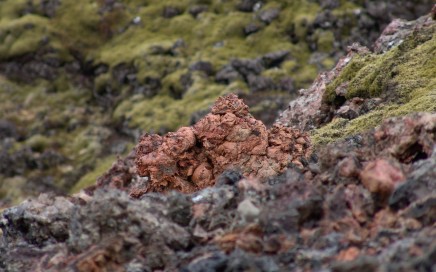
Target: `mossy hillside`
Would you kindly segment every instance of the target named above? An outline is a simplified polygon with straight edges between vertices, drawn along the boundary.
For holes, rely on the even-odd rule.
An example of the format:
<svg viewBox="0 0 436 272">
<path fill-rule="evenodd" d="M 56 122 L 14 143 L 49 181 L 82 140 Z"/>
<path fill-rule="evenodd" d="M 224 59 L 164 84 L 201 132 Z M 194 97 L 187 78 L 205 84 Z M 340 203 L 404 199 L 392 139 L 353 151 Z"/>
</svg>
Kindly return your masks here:
<svg viewBox="0 0 436 272">
<path fill-rule="evenodd" d="M 53 18 L 43 18 L 37 13 L 30 16 L 41 17 L 45 32 L 33 31 L 31 38 L 46 35 L 49 31 L 52 37 L 49 42 L 48 47 L 56 45 L 57 51 L 74 52 L 73 58 L 81 57 L 85 61 L 108 64 L 109 69 L 104 83 L 113 84 L 109 82 L 112 68 L 122 63 L 132 64 L 137 70 L 139 82 L 149 76 L 163 78 L 179 69 L 186 69 L 188 65 L 198 60 L 210 61 L 217 69 L 233 58 L 253 58 L 266 53 L 279 50 L 289 50 L 299 64 L 290 71 L 282 70 L 287 73 L 295 73 L 295 84 L 297 88 L 306 86 L 318 71 L 315 67 L 306 67 L 310 53 L 304 41 L 306 27 L 314 18 L 319 9 L 319 5 L 306 1 L 294 1 L 287 3 L 268 1 L 259 12 L 273 8 L 281 9 L 280 16 L 270 24 L 263 27 L 259 32 L 247 37 L 243 36 L 243 29 L 249 22 L 260 22 L 256 14 L 236 11 L 237 0 L 224 3 L 216 3 L 212 1 L 152 1 L 145 3 L 141 1 L 123 1 L 120 7 L 103 11 L 104 1 L 62 1 Z M 174 43 L 181 38 L 184 42 L 183 48 L 178 50 L 176 56 L 165 58 L 165 65 L 159 64 L 161 59 L 153 59 L 157 47 L 163 48 L 164 52 L 169 50 Z M 24 1 L 20 2 L 5 1 L 5 12 L 13 9 L 15 16 L 5 17 L 7 22 L 21 20 L 20 15 L 27 5 Z M 208 4 L 208 10 L 195 18 L 188 13 L 188 8 L 194 4 Z M 12 51 L 19 53 L 4 52 L 6 59 L 24 52 L 35 50 L 39 40 L 35 38 L 32 42 L 26 42 L 29 48 Z M 297 44 L 291 44 L 285 33 L 291 25 L 297 28 L 297 34 L 302 41 Z M 161 15 L 166 7 L 174 7 L 180 10 L 181 14 L 171 18 L 165 18 Z M 141 18 L 139 24 L 133 24 L 133 18 Z M 36 8 L 40 1 L 31 1 Z M 162 93 L 169 93 L 165 85 Z M 323 47 L 329 47 L 325 41 Z"/>
<path fill-rule="evenodd" d="M 73 187 L 70 191 L 71 193 L 75 193 L 79 192 L 82 188 L 85 188 L 92 185 L 96 182 L 97 178 L 101 176 L 104 172 L 108 170 L 116 160 L 116 156 L 112 155 L 98 161 L 98 163 L 94 169 L 83 176 L 80 179 Z"/>
<path fill-rule="evenodd" d="M 0 58 L 19 56 L 37 50 L 42 41 L 42 37 L 41 33 L 44 33 L 48 20 L 34 15 L 26 15 L 16 20 L 2 23 L 0 23 Z"/>
<path fill-rule="evenodd" d="M 98 157 L 111 156 L 104 144 L 112 132 L 105 125 L 110 122 L 97 107 L 85 106 L 91 95 L 89 91 L 71 86 L 65 89 L 52 88 L 51 82 L 40 80 L 33 86 L 19 84 L 0 77 L 0 100 L 3 101 L 0 113 L 0 119 L 9 120 L 14 123 L 20 135 L 17 140 L 13 140 L 11 148 L 0 150 L 13 158 L 17 152 L 30 149 L 31 153 L 27 152 L 24 159 L 30 161 L 38 161 L 41 156 L 47 156 L 51 154 L 60 154 L 51 159 L 55 165 L 32 166 L 26 167 L 21 175 L 16 177 L 25 178 L 27 186 L 35 186 L 26 181 L 31 179 L 36 180 L 46 177 L 51 177 L 56 187 L 61 191 L 71 186 L 71 177 L 87 171 L 99 163 Z M 6 183 L 5 188 L 11 186 L 10 182 L 15 181 L 14 177 L 4 177 L 0 178 Z M 25 194 L 32 194 L 29 190 L 24 190 Z M 26 162 L 16 162 L 21 165 Z M 22 156 L 16 159 L 23 160 Z M 33 194 L 38 194 L 36 189 Z M 90 114 L 94 118 L 89 118 Z"/>
<path fill-rule="evenodd" d="M 0 174 L 0 199 L 4 201 L 5 200 L 13 200 L 13 204 L 17 204 L 23 200 L 23 190 L 25 186 L 26 182 L 26 179 L 22 177 L 14 177 L 10 178 L 6 177 L 2 177 Z M 1 213 L 3 207 L 1 205 L 0 207 L 0 211 Z"/>
<path fill-rule="evenodd" d="M 106 14 L 102 15 L 99 15 L 99 6 L 98 1 L 74 0 L 76 1 L 62 1 L 60 6 L 56 11 L 56 15 L 51 22 L 58 29 L 65 47 L 71 50 L 75 50 L 80 51 L 84 55 L 97 46 L 101 45 L 106 32 L 100 28 L 105 18 Z"/>
<path fill-rule="evenodd" d="M 18 18 L 22 15 L 21 11 L 26 4 L 28 0 L 17 0 L 13 1 L 9 0 L 2 0 L 0 5 L 0 22 L 2 22 Z"/>
<path fill-rule="evenodd" d="M 336 96 L 333 91 L 342 83 L 349 82 L 346 100 L 355 97 L 384 97 L 385 103 L 369 113 L 352 120 L 338 119 L 323 127 L 314 131 L 312 136 L 315 144 L 322 145 L 363 131 L 377 126 L 384 119 L 391 117 L 404 115 L 414 112 L 436 112 L 436 58 L 433 58 L 436 54 L 436 28 L 434 26 L 424 31 L 412 34 L 400 45 L 384 54 L 379 55 L 373 54 L 367 54 L 359 56 L 353 59 L 342 72 L 337 79 L 327 86 L 325 98 L 326 103 L 333 103 Z"/>
<path fill-rule="evenodd" d="M 150 99 L 143 99 L 137 95 L 123 101 L 114 113 L 114 120 L 127 119 L 134 127 L 143 126 L 147 132 L 161 133 L 175 127 L 177 128 L 188 124 L 190 116 L 195 112 L 209 107 L 215 101 L 216 97 L 232 91 L 217 84 L 211 84 L 201 75 L 197 74 L 193 76 L 193 83 L 190 89 L 183 95 L 183 99 L 174 99 L 167 95 L 158 95 Z"/>
<path fill-rule="evenodd" d="M 42 171 L 30 169 L 23 176 L 52 176 L 57 186 L 68 188 L 85 174 L 99 167 L 102 158 L 109 155 L 105 145 L 109 138 L 118 136 L 119 131 L 112 128 L 119 124 L 126 124 L 126 130 L 165 132 L 188 124 L 192 113 L 201 110 L 207 109 L 219 95 L 233 91 L 250 92 L 246 82 L 238 80 L 227 85 L 216 83 L 214 77 L 190 71 L 189 67 L 197 61 L 209 61 L 216 72 L 235 58 L 257 58 L 267 53 L 282 50 L 290 51 L 289 58 L 281 66 L 266 70 L 261 74 L 278 81 L 283 77 L 293 77 L 296 88 L 304 87 L 311 83 L 322 65 L 308 64 L 313 54 L 307 43 L 308 28 L 321 8 L 315 1 L 266 1 L 258 12 L 242 12 L 237 9 L 240 0 L 224 1 L 192 0 L 174 1 L 143 0 L 117 1 L 119 5 L 111 6 L 108 1 L 70 0 L 60 1 L 53 14 L 48 14 L 40 0 L 1 0 L 0 5 L 0 62 L 17 62 L 21 56 L 35 56 L 39 59 L 48 60 L 54 59 L 60 63 L 56 79 L 51 82 L 37 79 L 29 84 L 0 77 L 0 118 L 12 121 L 22 134 L 9 152 L 15 152 L 30 147 L 36 156 L 52 149 L 66 158 L 61 164 Z M 331 50 L 331 30 L 319 30 L 315 38 L 326 57 L 323 61 L 324 68 L 329 69 L 334 63 Z M 141 85 L 149 78 L 159 79 L 162 85 L 157 94 L 147 95 L 135 90 L 134 84 Z M 115 75 L 120 65 L 134 68 L 135 83 L 120 82 Z M 268 25 L 259 19 L 260 13 L 271 8 L 280 8 L 280 15 Z M 207 5 L 207 10 L 195 17 L 188 12 L 193 5 Z M 251 23 L 261 26 L 259 31 L 248 36 L 244 35 L 244 27 Z M 166 7 L 176 7 L 181 13 L 171 18 L 162 17 Z M 345 16 L 355 16 L 345 0 L 337 9 Z M 181 85 L 180 78 L 190 72 L 193 84 L 187 88 Z M 102 103 L 97 99 L 109 92 L 111 103 Z M 276 89 L 263 92 L 265 97 L 278 94 Z M 78 71 L 69 72 L 67 67 L 77 67 Z M 108 67 L 96 73 L 94 67 Z M 267 104 L 263 103 L 257 108 L 260 112 Z M 289 33 L 296 36 L 297 40 L 293 42 Z"/>
<path fill-rule="evenodd" d="M 185 74 L 186 68 L 189 64 L 199 60 L 210 61 L 216 69 L 226 64 L 233 58 L 254 58 L 262 54 L 280 50 L 289 50 L 298 64 L 291 70 L 280 69 L 282 75 L 294 73 L 296 87 L 303 87 L 315 77 L 318 71 L 315 66 L 306 66 L 310 53 L 303 41 L 296 45 L 290 43 L 288 38 L 283 34 L 289 26 L 289 19 L 298 14 L 317 11 L 317 5 L 311 4 L 301 1 L 300 5 L 293 4 L 269 3 L 264 9 L 280 6 L 284 15 L 269 25 L 265 25 L 264 29 L 247 37 L 243 36 L 243 27 L 249 23 L 258 20 L 253 14 L 231 10 L 226 16 L 211 12 L 204 12 L 195 19 L 186 12 L 171 19 L 162 18 L 159 11 L 164 8 L 158 4 L 150 9 L 145 7 L 138 10 L 138 15 L 143 19 L 144 25 L 134 26 L 105 45 L 98 58 L 104 63 L 110 63 L 112 67 L 123 62 L 133 63 L 138 72 L 138 77 L 140 81 L 147 77 L 163 78 L 163 88 L 160 94 L 171 94 L 167 98 L 159 97 L 152 101 L 145 101 L 140 105 L 147 105 L 148 111 L 157 111 L 153 113 L 144 114 L 154 118 L 147 120 L 142 113 L 138 119 L 130 113 L 124 117 L 131 127 L 141 126 L 147 129 L 153 129 L 162 128 L 161 119 L 155 116 L 162 116 L 163 111 L 168 113 L 166 120 L 178 115 L 178 111 L 164 111 L 153 106 L 155 101 L 166 101 L 155 103 L 158 105 L 170 103 L 174 98 L 172 90 L 176 90 L 176 98 L 181 95 L 180 77 Z M 153 48 L 160 47 L 164 53 L 179 39 L 184 40 L 184 45 L 176 56 L 154 55 Z M 173 130 L 182 124 L 180 120 L 189 120 L 189 116 L 183 116 L 172 121 L 165 121 L 165 126 L 170 125 L 167 129 Z M 298 17 L 298 25 L 302 27 L 315 17 L 313 16 Z M 116 109 L 116 116 L 120 118 L 127 103 L 119 104 L 120 109 Z M 147 24 L 153 17 L 158 24 Z M 140 97 L 134 96 L 135 103 L 139 102 Z M 213 80 L 209 78 L 209 85 L 214 85 Z M 229 9 L 228 5 L 220 10 Z M 189 99 L 188 95 L 181 99 Z M 198 100 L 192 100 L 193 105 Z M 210 10 L 216 11 L 213 6 Z M 177 104 L 190 104 L 186 102 Z M 156 125 L 150 124 L 156 121 Z M 225 86 L 220 87 L 224 90 Z"/>
</svg>

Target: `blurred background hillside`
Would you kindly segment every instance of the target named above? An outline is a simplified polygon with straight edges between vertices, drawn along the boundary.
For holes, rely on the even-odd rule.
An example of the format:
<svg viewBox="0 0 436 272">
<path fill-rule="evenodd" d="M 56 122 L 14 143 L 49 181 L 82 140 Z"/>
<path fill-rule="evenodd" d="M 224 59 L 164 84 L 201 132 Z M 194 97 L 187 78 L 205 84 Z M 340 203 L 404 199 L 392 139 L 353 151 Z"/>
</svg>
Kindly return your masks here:
<svg viewBox="0 0 436 272">
<path fill-rule="evenodd" d="M 429 12 L 433 0 L 400 1 L 338 0 L 299 0 L 277 1 L 237 0 L 168 0 L 0 0 L 0 208 L 45 191 L 60 193 L 73 192 L 93 183 L 112 163 L 118 155 L 122 156 L 129 152 L 142 132 L 164 133 L 195 122 L 205 114 L 217 96 L 235 91 L 248 103 L 254 116 L 270 125 L 299 89 L 308 86 L 320 72 L 330 69 L 346 51 L 346 47 L 355 42 L 370 47 L 386 25 L 394 18 L 413 19 Z"/>
</svg>

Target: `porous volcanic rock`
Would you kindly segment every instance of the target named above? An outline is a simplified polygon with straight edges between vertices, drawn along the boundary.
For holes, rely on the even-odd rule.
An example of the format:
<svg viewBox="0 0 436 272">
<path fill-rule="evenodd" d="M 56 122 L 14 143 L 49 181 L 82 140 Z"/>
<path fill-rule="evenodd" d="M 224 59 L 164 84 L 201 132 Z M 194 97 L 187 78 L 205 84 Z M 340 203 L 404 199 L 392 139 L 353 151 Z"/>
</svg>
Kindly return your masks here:
<svg viewBox="0 0 436 272">
<path fill-rule="evenodd" d="M 361 87 L 355 80 L 372 74 L 392 76 L 396 81 L 381 91 L 390 94 L 402 87 L 406 94 L 414 99 L 413 105 L 423 105 L 408 111 L 396 111 L 396 118 L 385 119 L 389 115 L 373 109 L 366 104 L 387 97 L 347 97 L 348 101 L 335 100 L 341 118 L 323 120 L 335 128 L 334 141 L 316 146 L 309 160 L 306 156 L 283 168 L 284 172 L 278 175 L 266 171 L 268 178 L 258 179 L 265 162 L 278 163 L 289 159 L 288 154 L 299 154 L 298 145 L 287 145 L 300 142 L 295 136 L 289 139 L 290 131 L 278 125 L 268 130 L 250 116 L 245 105 L 233 96 L 220 98 L 211 113 L 194 125 L 164 136 L 145 134 L 144 139 L 130 155 L 117 161 L 108 172 L 98 179 L 97 186 L 73 196 L 46 194 L 0 211 L 0 271 L 180 271 L 185 272 L 226 271 L 435 271 L 436 242 L 436 110 L 434 100 L 434 41 L 434 27 L 417 28 L 399 45 L 382 54 L 373 55 L 361 65 L 369 66 L 357 75 L 346 67 L 364 61 L 368 53 L 357 54 L 337 76 L 344 79 L 329 88 L 333 98 L 343 97 L 349 87 Z M 180 178 L 188 172 L 189 165 L 182 164 L 187 157 L 199 164 L 185 182 L 196 189 L 192 176 L 197 171 L 199 177 L 213 175 L 214 185 L 188 194 L 177 191 L 158 193 L 148 191 L 172 189 L 171 177 Z M 177 161 L 160 169 L 150 156 L 151 170 L 167 179 L 168 187 L 153 187 L 154 180 L 138 176 L 137 153 L 162 156 Z M 32 140 L 29 149 L 15 159 L 21 163 L 30 162 L 38 169 L 59 159 L 41 148 L 44 142 L 41 137 L 39 141 Z M 341 137 L 347 115 L 350 119 L 362 104 L 369 117 L 356 125 L 363 128 Z M 17 151 L 13 139 L 21 137 L 21 128 L 11 121 L 2 127 L 9 128 L 3 135 L 2 145 Z M 247 151 L 260 165 L 241 160 L 244 148 L 252 140 L 267 151 L 253 148 Z M 218 169 L 228 167 L 221 155 L 230 156 L 237 167 L 218 173 Z M 225 143 L 235 144 L 237 152 L 228 154 L 218 149 Z M 326 0 L 319 3 L 331 6 L 337 5 L 340 1 Z M 375 13 L 381 2 L 369 1 Z M 2 158 L 7 163 L 11 153 L 3 152 Z M 401 74 L 381 73 L 377 71 L 397 71 Z M 398 109 L 409 102 L 399 100 Z M 12 164 L 4 169 L 17 170 Z M 396 69 L 405 63 L 408 69 Z M 43 180 L 35 175 L 34 180 L 39 183 Z M 426 17 L 425 22 L 436 25 Z M 311 151 L 309 146 L 302 153 Z M 376 70 L 382 66 L 388 70 Z M 210 170 L 203 163 L 211 165 Z"/>
<path fill-rule="evenodd" d="M 92 196 L 81 193 L 70 197 L 55 196 L 45 194 L 4 211 L 0 216 L 0 227 L 3 233 L 0 242 L 0 271 L 230 271 L 433 271 L 436 233 L 434 228 L 436 189 L 434 184 L 436 164 L 436 114 L 420 113 L 398 118 L 389 119 L 377 128 L 327 146 L 318 155 L 320 161 L 310 160 L 304 168 L 288 167 L 282 175 L 269 177 L 264 183 L 255 178 L 244 178 L 236 170 L 228 170 L 219 176 L 215 185 L 187 194 L 175 191 L 164 194 L 150 192 L 137 198 L 119 190 L 98 188 Z M 375 169 L 381 172 L 383 167 L 401 169 L 404 180 L 401 184 L 394 184 L 388 200 L 380 201 L 380 196 L 386 197 L 386 191 L 373 192 L 362 182 L 360 172 Z M 99 180 L 103 184 L 115 178 L 129 179 L 127 170 L 133 161 L 130 155 L 127 162 L 116 162 L 114 171 L 109 172 Z M 220 107 L 212 116 L 218 113 L 227 114 L 229 109 Z M 364 167 L 375 161 L 378 167 Z M 245 110 L 235 112 L 245 117 Z M 234 105 L 241 110 L 242 103 Z"/>
<path fill-rule="evenodd" d="M 164 136 L 149 134 L 143 135 L 136 149 L 137 154 L 136 163 L 139 176 L 150 176 L 150 186 L 147 191 L 163 191 L 175 189 L 185 192 L 192 192 L 213 185 L 217 176 L 227 169 L 232 168 L 240 169 L 245 176 L 250 177 L 264 178 L 281 173 L 291 163 L 302 166 L 301 159 L 307 159 L 311 152 L 309 136 L 305 133 L 279 125 L 274 125 L 269 131 L 262 122 L 255 119 L 249 114 L 248 107 L 233 93 L 218 99 L 212 108 L 211 112 L 191 127 L 182 127 L 178 131 L 169 133 Z M 130 193 L 136 195 L 136 191 Z"/>
<path fill-rule="evenodd" d="M 423 199 L 436 192 L 436 187 L 430 181 L 434 174 L 428 164 L 434 164 L 434 159 L 436 148 L 436 114 L 426 113 L 416 113 L 408 116 L 392 118 L 385 121 L 376 128 L 368 132 L 350 137 L 336 143 L 330 144 L 320 150 L 319 155 L 323 181 L 328 182 L 348 184 L 358 179 L 365 188 L 375 196 L 374 200 L 378 206 L 385 207 L 389 204 L 394 209 L 404 208 L 417 199 Z M 324 172 L 329 168 L 328 173 Z"/>
<path fill-rule="evenodd" d="M 319 74 L 313 83 L 309 88 L 300 90 L 300 97 L 290 102 L 287 109 L 281 113 L 277 123 L 296 128 L 304 131 L 321 128 L 327 124 L 336 122 L 342 129 L 336 131 L 346 136 L 359 132 L 376 125 L 374 119 L 366 114 L 377 110 L 383 113 L 384 118 L 420 111 L 433 111 L 436 104 L 430 102 L 434 95 L 433 70 L 436 65 L 432 56 L 435 42 L 433 38 L 436 31 L 436 22 L 428 14 L 413 21 L 407 21 L 398 19 L 389 24 L 374 44 L 374 53 L 367 48 L 356 43 L 348 47 L 348 54 L 339 60 L 335 68 L 328 72 Z M 426 90 L 419 94 L 413 94 L 413 77 L 409 78 L 405 77 L 412 72 L 416 72 L 416 77 L 422 81 L 421 86 Z M 329 137 L 336 138 L 341 134 L 336 132 L 336 136 L 330 136 L 324 133 L 328 128 L 319 133 L 313 133 L 313 142 L 327 143 Z M 422 61 L 417 62 L 415 56 L 425 56 Z M 403 109 L 397 109 L 394 105 L 404 105 Z M 420 107 L 424 102 L 430 106 Z M 425 59 L 429 59 L 428 65 L 420 65 L 426 64 Z M 371 123 L 371 127 L 364 125 Z M 414 99 L 421 101 L 417 103 Z M 377 121 L 382 121 L 380 117 Z"/>
<path fill-rule="evenodd" d="M 290 102 L 287 109 L 281 113 L 276 123 L 297 128 L 303 130 L 312 130 L 328 120 L 328 116 L 323 113 L 322 109 L 324 105 L 323 97 L 325 93 L 327 85 L 335 79 L 353 58 L 356 54 L 370 52 L 366 47 L 359 46 L 358 44 L 354 44 L 348 48 L 348 54 L 340 59 L 337 63 L 334 69 L 328 72 L 320 73 L 310 87 L 299 91 L 300 95 L 298 98 Z"/>
</svg>

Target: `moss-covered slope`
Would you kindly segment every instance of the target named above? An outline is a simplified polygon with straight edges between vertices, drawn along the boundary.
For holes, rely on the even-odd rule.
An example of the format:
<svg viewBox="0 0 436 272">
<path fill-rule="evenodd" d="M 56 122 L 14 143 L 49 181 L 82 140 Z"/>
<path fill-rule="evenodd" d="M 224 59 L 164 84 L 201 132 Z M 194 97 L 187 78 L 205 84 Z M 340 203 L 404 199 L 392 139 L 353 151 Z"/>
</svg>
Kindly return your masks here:
<svg viewBox="0 0 436 272">
<path fill-rule="evenodd" d="M 436 112 L 436 25 L 433 21 L 429 26 L 422 29 L 417 29 L 398 46 L 383 54 L 363 53 L 355 56 L 334 81 L 327 86 L 323 102 L 336 108 L 355 98 L 369 99 L 374 98 L 379 98 L 381 102 L 373 110 L 354 119 L 336 118 L 330 123 L 313 132 L 314 143 L 324 144 L 377 126 L 385 118 L 405 115 L 414 112 Z M 338 88 L 345 85 L 346 93 L 339 93 Z M 341 100 L 340 105 L 334 104 Z"/>
</svg>

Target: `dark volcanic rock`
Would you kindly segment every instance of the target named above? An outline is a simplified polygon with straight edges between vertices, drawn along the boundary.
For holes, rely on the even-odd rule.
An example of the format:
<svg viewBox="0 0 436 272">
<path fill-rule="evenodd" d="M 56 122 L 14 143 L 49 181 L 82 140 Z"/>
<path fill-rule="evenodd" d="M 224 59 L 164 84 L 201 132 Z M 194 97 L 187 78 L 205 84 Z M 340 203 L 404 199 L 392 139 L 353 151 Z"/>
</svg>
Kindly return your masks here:
<svg viewBox="0 0 436 272">
<path fill-rule="evenodd" d="M 139 85 L 135 88 L 135 92 L 144 94 L 147 97 L 152 97 L 159 93 L 160 89 L 161 91 L 162 85 L 161 80 L 158 78 L 150 77 L 146 77 L 143 82 L 143 84 Z"/>
<path fill-rule="evenodd" d="M 269 24 L 273 21 L 278 18 L 280 13 L 280 9 L 276 8 L 272 8 L 270 9 L 264 10 L 259 13 L 259 19 L 263 22 L 267 24 Z"/>
<path fill-rule="evenodd" d="M 74 203 L 63 197 L 55 197 L 43 194 L 36 200 L 29 200 L 17 207 L 11 208 L 2 214 L 3 218 L 0 222 L 3 233 L 4 242 L 8 244 L 25 242 L 30 245 L 34 245 L 39 247 L 57 242 L 65 242 L 69 236 L 69 232 L 68 225 L 73 211 Z"/>
<path fill-rule="evenodd" d="M 193 17 L 197 17 L 200 14 L 208 10 L 208 6 L 206 5 L 195 5 L 191 7 L 190 7 L 188 11 Z"/>
<path fill-rule="evenodd" d="M 30 83 L 34 80 L 40 78 L 48 80 L 54 80 L 59 73 L 60 63 L 57 59 L 52 58 L 48 58 L 44 55 L 47 54 L 53 53 L 46 50 L 42 50 L 37 54 L 25 55 L 21 56 L 9 61 L 0 62 L 0 72 L 8 77 L 24 82 Z"/>
<path fill-rule="evenodd" d="M 233 94 L 218 99 L 209 114 L 200 119 L 201 113 L 192 127 L 183 127 L 166 135 L 144 134 L 136 148 L 125 159 L 118 159 L 93 187 L 72 196 L 58 196 L 47 194 L 0 211 L 0 271 L 302 271 L 434 271 L 436 252 L 434 223 L 436 219 L 436 114 L 418 112 L 377 122 L 371 129 L 320 147 L 311 155 L 308 133 L 275 124 L 269 129 L 249 114 L 247 105 Z M 335 122 L 337 133 L 344 129 L 342 124 L 368 113 L 377 115 L 374 109 L 391 101 L 395 85 L 386 86 L 386 97 L 348 97 L 350 74 L 346 81 L 330 89 L 333 100 L 328 104 L 324 95 L 326 88 L 354 58 L 365 58 L 371 53 L 363 47 L 351 46 L 347 57 L 343 58 L 332 72 L 320 75 L 312 87 L 303 92 L 303 97 L 293 103 L 281 121 L 305 130 Z M 56 177 L 34 173 L 47 173 L 50 165 L 61 168 L 68 159 L 62 156 L 57 145 L 29 140 L 28 147 L 14 149 L 20 140 L 21 123 L 0 122 L 1 133 L 0 174 L 11 180 L 19 180 L 29 168 L 34 171 L 26 186 L 53 186 Z M 254 82 L 265 78 L 264 69 L 279 67 L 289 54 L 279 51 L 254 59 L 236 59 L 214 77 L 223 84 L 238 79 Z M 86 62 L 77 69 L 91 75 L 108 73 L 117 80 L 116 84 L 139 86 L 143 83 L 153 89 L 161 85 L 158 77 L 138 83 L 133 66 L 121 65 L 109 69 Z M 398 43 L 399 50 L 422 47 L 434 49 L 426 43 L 434 33 L 427 27 L 434 22 L 427 16 L 426 22 L 418 20 L 411 34 L 414 39 L 401 43 L 402 35 L 380 41 L 381 48 L 389 49 L 390 42 Z M 373 18 L 394 16 L 399 11 L 384 2 L 358 1 L 369 6 L 358 21 L 371 28 Z M 195 81 L 194 75 L 211 70 L 206 63 L 195 64 L 183 79 L 177 73 L 176 82 L 186 88 Z M 107 153 L 116 151 L 116 139 L 108 140 L 101 135 Z M 405 82 L 415 89 L 426 79 L 422 77 Z M 338 5 L 342 1 L 317 1 L 327 9 Z M 161 46 L 158 57 L 163 59 L 174 55 Z M 402 1 L 412 14 L 421 6 L 409 6 L 412 1 Z M 243 1 L 252 10 L 260 7 L 259 2 Z M 319 28 L 342 27 L 319 21 Z M 102 1 L 101 8 L 110 8 L 115 1 Z M 57 125 L 46 122 L 47 130 L 58 129 Z M 393 67 L 389 77 L 395 78 L 397 69 Z M 284 85 L 292 83 L 292 78 L 285 77 Z M 262 93 L 253 93 L 259 97 L 268 97 Z M 265 101 L 281 100 L 276 96 Z M 428 57 L 422 66 L 432 62 Z M 347 23 L 336 18 L 332 22 Z M 0 190 L 8 185 L 0 182 Z M 404 61 L 400 54 L 394 56 Z"/>
<path fill-rule="evenodd" d="M 194 63 L 190 66 L 190 70 L 193 71 L 200 71 L 204 72 L 207 76 L 212 76 L 215 72 L 212 63 L 204 61 L 199 61 L 195 63 Z"/>
<path fill-rule="evenodd" d="M 176 192 L 165 194 L 149 193 L 135 199 L 118 190 L 96 190 L 92 196 L 82 193 L 68 198 L 45 195 L 4 211 L 0 220 L 3 236 L 0 242 L 0 268 L 6 270 L 58 271 L 65 270 L 89 271 L 93 267 L 115 271 L 130 267 L 146 271 L 160 269 L 166 271 L 202 271 L 209 269 L 228 271 L 251 269 L 255 271 L 297 271 L 302 268 L 312 270 L 331 269 L 338 271 L 377 269 L 406 271 L 417 270 L 430 271 L 433 265 L 435 232 L 432 225 L 435 219 L 436 189 L 431 186 L 434 179 L 436 116 L 432 114 L 417 114 L 389 120 L 374 130 L 353 138 L 326 147 L 320 154 L 320 168 L 315 167 L 315 160 L 308 161 L 303 169 L 291 165 L 285 173 L 279 176 L 271 176 L 264 183 L 254 178 L 244 178 L 238 170 L 225 171 L 214 186 L 186 195 Z M 377 193 L 371 193 L 358 178 L 366 162 L 380 157 L 386 159 L 388 164 L 400 164 L 406 181 L 394 189 L 388 203 L 381 201 Z M 134 167 L 132 156 L 124 162 L 120 161 L 99 182 L 107 185 L 119 181 L 133 179 L 128 169 Z M 421 150 L 407 148 L 418 143 L 422 146 Z"/>
<path fill-rule="evenodd" d="M 238 71 L 235 70 L 232 65 L 226 65 L 223 67 L 217 72 L 216 77 L 216 81 L 219 83 L 228 84 L 240 78 L 241 78 L 238 72 Z"/>
<path fill-rule="evenodd" d="M 232 271 L 244 269 L 255 271 L 298 271 L 303 268 L 307 270 L 364 271 L 373 269 L 403 271 L 431 271 L 433 266 L 435 232 L 432 225 L 435 219 L 436 190 L 431 186 L 434 179 L 436 116 L 432 114 L 417 114 L 407 117 L 391 119 L 372 131 L 326 147 L 320 154 L 320 167 L 316 167 L 314 159 L 305 163 L 308 167 L 300 168 L 290 165 L 288 170 L 280 176 L 271 176 L 264 183 L 255 178 L 244 178 L 238 170 L 225 171 L 215 185 L 188 195 L 175 192 L 164 194 L 149 193 L 135 199 L 118 190 L 96 190 L 92 196 L 82 193 L 68 198 L 45 195 L 4 211 L 0 220 L 0 226 L 3 233 L 0 242 L 0 269 L 8 271 L 88 271 L 92 269 L 122 271 L 134 268 L 141 271 L 152 271 L 158 269 L 166 271 Z M 367 162 L 379 157 L 392 160 L 386 162 L 400 165 L 406 181 L 395 188 L 388 203 L 381 201 L 377 193 L 372 193 L 359 181 L 359 173 Z M 106 184 L 132 179 L 128 169 L 135 166 L 131 158 L 125 162 L 119 161 L 99 182 Z M 407 148 L 421 144 L 422 150 Z"/>
<path fill-rule="evenodd" d="M 257 31 L 261 30 L 261 26 L 255 23 L 252 23 L 248 24 L 248 25 L 244 27 L 244 34 L 247 36 L 254 33 L 259 32 Z"/>
<path fill-rule="evenodd" d="M 411 172 L 407 180 L 402 184 L 395 188 L 395 189 L 390 197 L 389 202 L 390 207 L 394 209 L 402 209 L 407 207 L 413 202 L 423 198 L 430 192 L 436 191 L 436 183 L 434 182 L 436 179 L 436 160 L 435 149 L 432 156 L 428 159 L 419 161 L 413 164 L 412 167 Z"/>
<path fill-rule="evenodd" d="M 275 89 L 273 80 L 269 78 L 261 76 L 257 76 L 253 74 L 249 74 L 247 78 L 247 82 L 251 92 L 260 92 Z"/>
<path fill-rule="evenodd" d="M 254 10 L 255 5 L 259 3 L 259 4 L 262 3 L 261 1 L 257 0 L 240 0 L 236 7 L 239 11 L 248 12 L 253 12 Z"/>
<path fill-rule="evenodd" d="M 171 6 L 165 6 L 162 12 L 162 16 L 165 18 L 171 18 L 179 15 L 183 13 L 183 12 L 180 8 Z"/>
<path fill-rule="evenodd" d="M 0 140 L 2 140 L 6 138 L 15 138 L 18 136 L 16 126 L 11 122 L 7 120 L 1 119 L 0 120 Z"/>
<path fill-rule="evenodd" d="M 262 58 L 264 65 L 267 69 L 279 66 L 288 56 L 289 55 L 289 51 L 279 51 L 275 52 L 269 53 L 263 56 Z"/>
<path fill-rule="evenodd" d="M 246 78 L 251 74 L 258 75 L 264 70 L 264 67 L 261 59 L 235 59 L 231 61 L 231 63 L 232 67 L 237 71 L 245 78 Z"/>
</svg>

